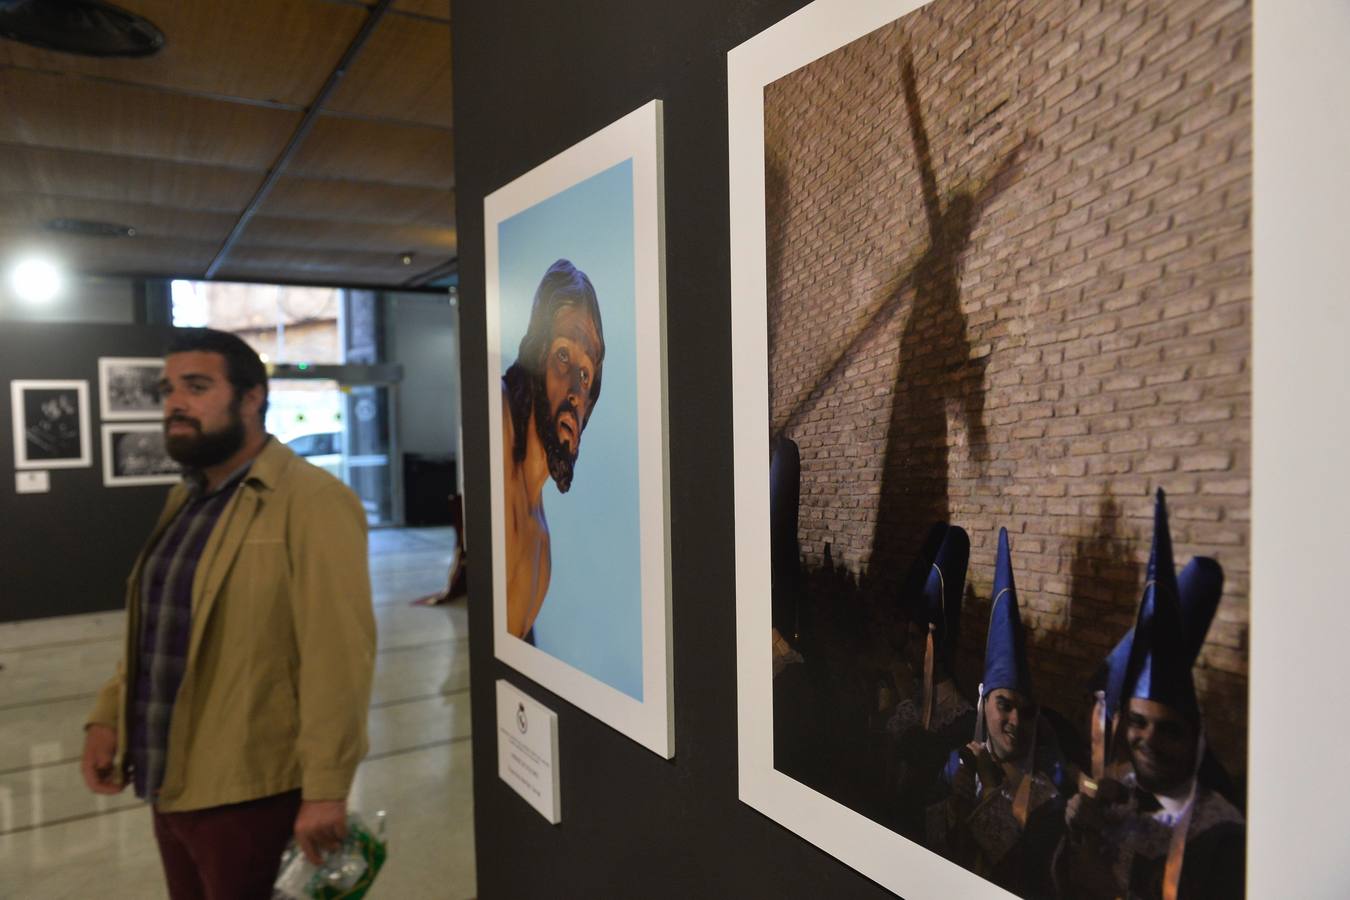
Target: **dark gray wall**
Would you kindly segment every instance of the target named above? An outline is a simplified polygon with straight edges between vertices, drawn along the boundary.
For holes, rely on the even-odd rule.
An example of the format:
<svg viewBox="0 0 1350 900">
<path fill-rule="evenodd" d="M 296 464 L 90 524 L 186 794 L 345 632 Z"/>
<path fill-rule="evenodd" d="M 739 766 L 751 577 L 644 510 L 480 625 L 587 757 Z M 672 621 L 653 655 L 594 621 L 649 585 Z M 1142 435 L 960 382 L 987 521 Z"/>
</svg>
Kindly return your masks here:
<svg viewBox="0 0 1350 900">
<path fill-rule="evenodd" d="M 470 652 L 473 677 L 475 816 L 479 890 L 485 900 L 524 897 L 881 897 L 889 894 L 737 800 L 733 522 L 731 439 L 726 51 L 803 5 L 799 0 L 687 0 L 681 4 L 611 0 L 548 4 L 506 0 L 461 0 L 455 5 L 454 63 L 465 467 L 471 546 Z M 665 101 L 668 311 L 676 745 L 674 761 L 663 760 L 493 660 L 489 517 L 482 199 L 486 194 L 653 98 Z M 563 824 L 551 827 L 496 777 L 494 679 L 505 676 L 559 713 Z"/>
<path fill-rule="evenodd" d="M 384 295 L 385 308 L 386 360 L 405 367 L 398 393 L 398 425 L 401 449 L 406 453 L 458 456 L 460 410 L 459 401 L 458 315 L 447 294 L 389 292 Z"/>
<path fill-rule="evenodd" d="M 69 275 L 66 288 L 50 301 L 41 305 L 32 305 L 20 299 L 14 294 L 7 273 L 0 280 L 0 322 L 21 321 L 108 323 L 133 323 L 139 321 L 139 309 L 143 303 L 144 283 L 130 278 Z"/>
<path fill-rule="evenodd" d="M 166 486 L 103 487 L 97 361 L 100 356 L 160 356 L 169 339 L 170 328 L 126 325 L 0 322 L 0 475 L 4 480 L 0 485 L 0 622 L 118 609 L 122 607 L 124 582 L 133 560 L 152 527 L 168 490 Z M 50 470 L 51 492 L 44 494 L 16 494 L 9 383 L 16 379 L 81 379 L 89 382 L 92 465 L 86 468 Z"/>
</svg>

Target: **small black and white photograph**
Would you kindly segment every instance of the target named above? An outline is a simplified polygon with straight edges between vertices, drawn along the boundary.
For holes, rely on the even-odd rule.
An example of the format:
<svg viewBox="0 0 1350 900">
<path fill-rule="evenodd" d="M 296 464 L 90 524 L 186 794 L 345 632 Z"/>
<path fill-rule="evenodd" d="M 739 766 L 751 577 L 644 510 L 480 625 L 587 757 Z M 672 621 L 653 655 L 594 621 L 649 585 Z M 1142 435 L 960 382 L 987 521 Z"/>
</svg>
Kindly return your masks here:
<svg viewBox="0 0 1350 900">
<path fill-rule="evenodd" d="M 156 422 L 102 425 L 102 440 L 104 487 L 151 485 L 169 485 L 177 483 L 182 477 L 182 467 L 169 456 L 166 449 L 162 424 Z"/>
<path fill-rule="evenodd" d="M 163 368 L 163 360 L 158 358 L 137 358 L 103 357 L 99 359 L 100 401 L 101 419 L 106 420 L 133 420 L 158 419 L 160 415 L 158 384 Z"/>
<path fill-rule="evenodd" d="M 89 431 L 88 382 L 83 380 L 16 380 L 11 382 L 11 405 L 16 469 L 76 468 L 90 466 L 92 462 Z"/>
</svg>

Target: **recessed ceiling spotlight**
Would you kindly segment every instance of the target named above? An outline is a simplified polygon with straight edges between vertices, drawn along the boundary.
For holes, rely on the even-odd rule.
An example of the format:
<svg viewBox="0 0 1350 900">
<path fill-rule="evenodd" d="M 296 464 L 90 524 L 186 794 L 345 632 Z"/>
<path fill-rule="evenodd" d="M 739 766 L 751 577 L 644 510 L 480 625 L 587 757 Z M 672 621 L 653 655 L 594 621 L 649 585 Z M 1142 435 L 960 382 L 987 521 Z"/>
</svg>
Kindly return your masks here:
<svg viewBox="0 0 1350 900">
<path fill-rule="evenodd" d="M 11 286 L 18 297 L 26 302 L 33 304 L 44 304 L 51 301 L 60 291 L 64 281 L 60 269 L 49 260 L 38 258 L 29 258 L 18 263 L 10 273 Z"/>
<path fill-rule="evenodd" d="M 166 42 L 163 32 L 149 20 L 101 0 L 3 0 L 0 4 L 0 36 L 44 49 L 95 57 L 144 57 L 158 52 Z"/>
<path fill-rule="evenodd" d="M 134 227 L 107 222 L 65 218 L 58 218 L 47 222 L 45 227 L 50 231 L 84 237 L 108 238 L 113 237 L 134 237 L 137 231 Z"/>
<path fill-rule="evenodd" d="M 410 252 L 406 252 L 401 255 L 401 263 L 405 266 L 411 265 L 414 259 L 414 253 Z"/>
</svg>

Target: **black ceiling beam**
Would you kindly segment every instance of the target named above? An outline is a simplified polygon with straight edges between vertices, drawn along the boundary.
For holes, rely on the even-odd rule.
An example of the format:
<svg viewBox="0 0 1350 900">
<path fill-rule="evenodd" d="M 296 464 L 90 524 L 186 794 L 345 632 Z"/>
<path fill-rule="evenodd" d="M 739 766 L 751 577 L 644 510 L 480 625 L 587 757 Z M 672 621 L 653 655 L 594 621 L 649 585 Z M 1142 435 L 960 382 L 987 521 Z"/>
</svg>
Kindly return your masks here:
<svg viewBox="0 0 1350 900">
<path fill-rule="evenodd" d="M 283 171 L 317 120 L 323 105 L 335 89 L 390 7 L 392 0 L 381 0 L 371 8 L 366 21 L 330 74 L 307 110 L 279 156 L 269 169 L 261 184 L 206 269 L 203 277 L 209 279 L 214 277 L 224 263 L 230 251 L 243 233 L 253 216 L 279 179 Z"/>
</svg>

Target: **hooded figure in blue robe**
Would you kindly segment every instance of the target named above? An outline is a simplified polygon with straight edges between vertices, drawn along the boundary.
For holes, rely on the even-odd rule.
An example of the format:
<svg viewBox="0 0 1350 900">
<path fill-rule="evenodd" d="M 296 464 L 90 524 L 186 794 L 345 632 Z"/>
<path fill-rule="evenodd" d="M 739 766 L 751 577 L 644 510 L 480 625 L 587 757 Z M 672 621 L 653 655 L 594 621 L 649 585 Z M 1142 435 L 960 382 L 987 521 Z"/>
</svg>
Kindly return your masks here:
<svg viewBox="0 0 1350 900">
<path fill-rule="evenodd" d="M 959 692 L 952 671 L 970 548 L 968 535 L 960 526 L 948 525 L 937 531 L 942 536 L 927 572 L 922 590 L 908 597 L 909 623 L 905 655 L 916 682 L 909 698 L 897 704 L 886 727 L 895 738 L 897 810 L 893 823 L 901 832 L 918 840 L 922 840 L 924 806 L 949 752 L 965 744 L 974 725 L 974 708 Z"/>
<path fill-rule="evenodd" d="M 1006 529 L 1000 529 L 988 634 L 976 716 L 975 739 L 950 754 L 927 812 L 926 834 L 929 847 L 1012 892 L 1029 897 L 1051 896 L 1050 864 L 1063 829 L 1063 808 L 1071 777 L 1051 722 L 1042 717 L 1033 690 Z"/>
<path fill-rule="evenodd" d="M 1145 589 L 1134 628 L 1108 656 L 1106 687 L 1101 694 L 1094 733 L 1094 770 L 1082 793 L 1066 805 L 1067 832 L 1058 853 L 1054 871 L 1062 897 L 1194 898 L 1243 897 L 1245 864 L 1245 823 L 1239 810 L 1198 776 L 1205 753 L 1203 719 L 1191 671 L 1222 592 L 1222 571 L 1213 560 L 1194 560 L 1178 580 L 1175 571 L 1163 491 L 1157 491 L 1154 536 Z"/>
</svg>

